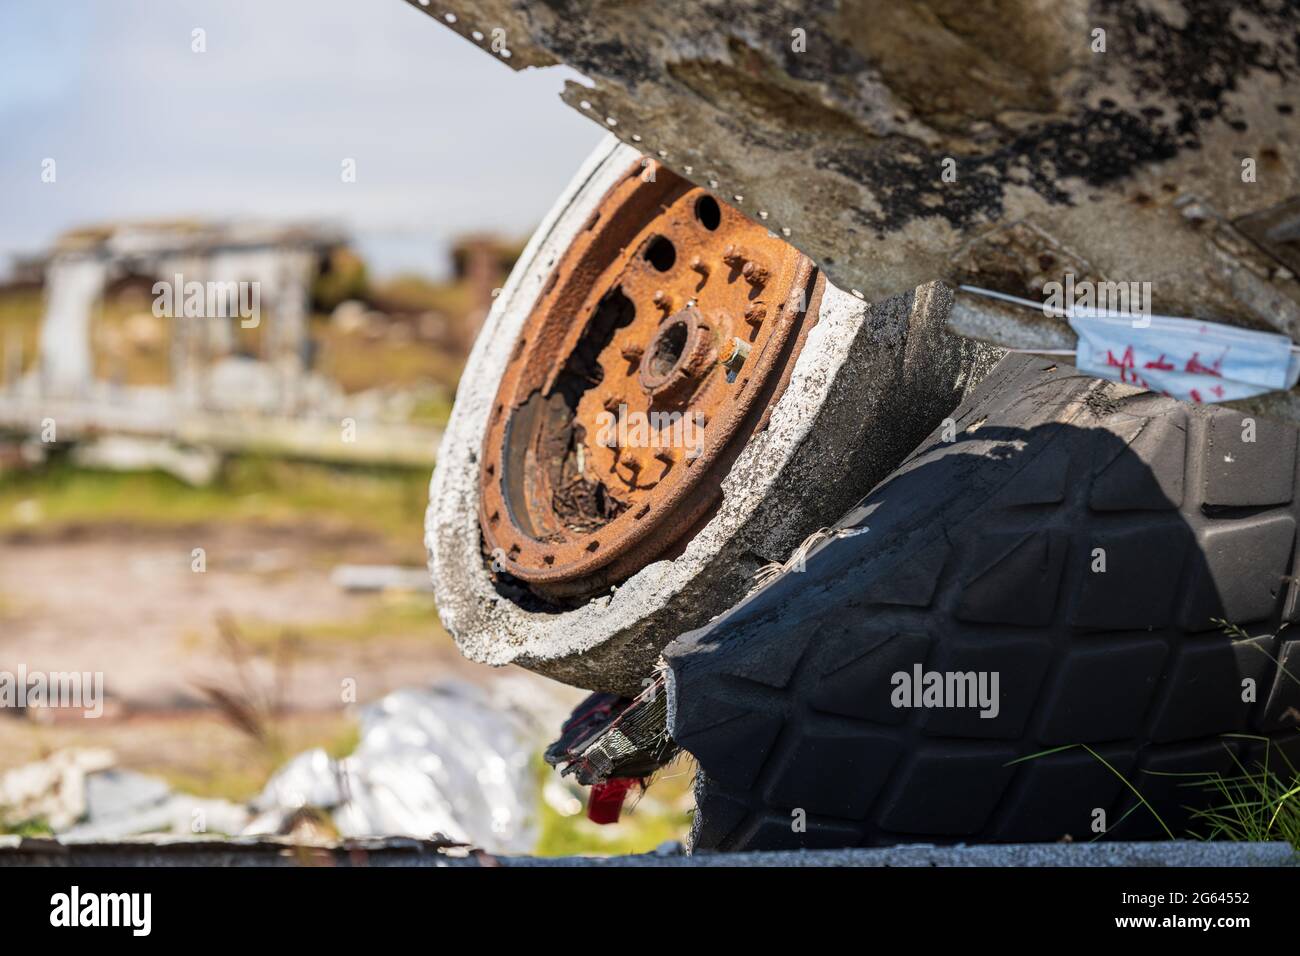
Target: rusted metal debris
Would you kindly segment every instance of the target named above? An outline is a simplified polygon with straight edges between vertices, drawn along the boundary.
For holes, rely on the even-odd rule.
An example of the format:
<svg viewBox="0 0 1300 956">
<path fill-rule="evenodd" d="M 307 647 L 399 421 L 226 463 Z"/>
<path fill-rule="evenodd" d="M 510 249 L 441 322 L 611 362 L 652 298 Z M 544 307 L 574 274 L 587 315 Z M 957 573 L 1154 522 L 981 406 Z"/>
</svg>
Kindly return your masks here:
<svg viewBox="0 0 1300 956">
<path fill-rule="evenodd" d="M 551 601 L 585 597 L 606 589 L 670 550 L 706 517 L 719 498 L 721 479 L 781 393 L 808 327 L 815 322 L 819 275 L 809 259 L 761 226 L 670 171 L 636 163 L 609 192 L 555 268 L 520 335 L 495 400 L 481 456 L 481 526 L 496 571 L 514 576 Z"/>
<path fill-rule="evenodd" d="M 1300 168 L 1295 153 L 1300 105 L 1300 4 L 1295 0 L 990 0 L 986 2 L 851 0 L 812 5 L 793 0 L 535 2 L 519 0 L 407 0 L 516 69 L 566 62 L 593 84 L 567 83 L 563 99 L 623 140 L 696 184 L 708 187 L 809 255 L 832 281 L 873 301 L 937 278 L 1037 299 L 1051 281 L 1150 282 L 1153 311 L 1284 333 L 1300 342 Z M 965 335 L 1012 347 L 1061 348 L 1060 329 L 1023 311 L 956 308 L 950 326 Z"/>
<path fill-rule="evenodd" d="M 530 587 L 505 569 L 505 545 L 485 549 L 482 522 L 484 451 L 501 384 L 521 359 L 515 352 L 558 264 L 590 233 L 586 227 L 611 191 L 628 181 L 643 159 L 636 151 L 607 136 L 577 172 L 531 240 L 497 299 L 465 369 L 431 484 L 426 536 L 440 619 L 469 659 L 497 665 L 514 663 L 579 687 L 636 697 L 666 643 L 744 596 L 759 565 L 786 558 L 813 529 L 832 523 L 893 469 L 975 387 L 998 359 L 996 351 L 944 330 L 950 298 L 938 283 L 871 305 L 817 276 L 802 325 L 808 334 L 777 383 L 780 399 L 767 404 L 753 430 L 736 430 L 745 448 L 725 471 L 719 501 L 695 527 L 685 527 L 662 554 L 619 582 L 612 564 L 561 586 L 597 587 L 603 574 L 611 585 L 589 599 L 546 600 L 546 585 Z M 747 326 L 782 321 L 775 301 L 748 301 L 743 330 L 720 342 L 716 374 L 738 370 L 735 386 L 757 365 L 754 347 L 747 357 L 734 339 L 750 344 Z M 704 265 L 712 283 L 726 284 L 732 270 L 724 243 L 712 261 L 676 258 L 672 277 L 693 292 Z M 635 364 L 618 353 L 613 366 L 631 387 L 640 390 L 640 366 L 652 329 Z M 770 284 L 781 281 L 782 267 L 763 260 Z M 748 289 L 742 264 L 733 288 Z M 716 421 L 706 425 L 706 443 L 714 440 Z M 647 305 L 659 316 L 651 289 Z M 666 521 L 665 536 L 680 530 Z"/>
<path fill-rule="evenodd" d="M 645 780 L 669 763 L 680 751 L 668 734 L 667 692 L 663 673 L 659 673 L 649 679 L 646 689 L 634 699 L 603 692 L 593 693 L 578 706 L 563 726 L 559 737 L 545 752 L 546 762 L 566 775 L 572 775 L 583 785 L 601 784 L 616 779 Z"/>
</svg>

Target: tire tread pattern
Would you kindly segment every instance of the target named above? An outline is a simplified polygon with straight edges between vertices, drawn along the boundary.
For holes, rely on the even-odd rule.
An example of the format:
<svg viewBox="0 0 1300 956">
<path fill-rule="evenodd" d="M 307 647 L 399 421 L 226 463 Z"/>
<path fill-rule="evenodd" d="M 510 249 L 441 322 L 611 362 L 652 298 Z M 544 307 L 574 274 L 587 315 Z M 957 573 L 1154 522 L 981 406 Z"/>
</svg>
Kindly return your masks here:
<svg viewBox="0 0 1300 956">
<path fill-rule="evenodd" d="M 1100 381 L 1040 359 L 1008 357 L 954 415 L 957 441 L 944 441 L 942 427 L 838 524 L 842 533 L 812 549 L 802 572 L 790 570 L 715 621 L 671 644 L 673 737 L 700 761 L 693 848 L 730 850 L 867 845 L 913 841 L 1020 841 L 1093 838 L 1094 810 L 1105 810 L 1109 838 L 1143 839 L 1164 833 L 1117 774 L 1133 783 L 1177 834 L 1199 797 L 1176 774 L 1235 773 L 1235 761 L 1300 764 L 1300 635 L 1285 628 L 1296 617 L 1297 429 L 1260 418 L 1248 443 L 1241 412 L 1190 405 Z M 891 675 L 920 665 L 925 670 L 999 672 L 1001 709 L 991 720 L 970 709 L 901 709 L 890 706 Z M 1255 681 L 1256 700 L 1242 700 L 1244 679 Z M 1219 617 L 1237 626 L 1235 636 L 1213 622 Z M 791 826 L 801 810 L 807 829 Z"/>
</svg>

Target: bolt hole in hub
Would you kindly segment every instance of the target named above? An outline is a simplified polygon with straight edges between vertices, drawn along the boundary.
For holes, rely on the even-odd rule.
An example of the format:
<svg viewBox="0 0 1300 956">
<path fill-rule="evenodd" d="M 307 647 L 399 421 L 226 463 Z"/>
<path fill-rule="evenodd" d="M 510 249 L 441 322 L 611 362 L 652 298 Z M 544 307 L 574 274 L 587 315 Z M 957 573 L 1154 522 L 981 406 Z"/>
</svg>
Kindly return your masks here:
<svg viewBox="0 0 1300 956">
<path fill-rule="evenodd" d="M 654 560 L 674 557 L 721 501 L 721 481 L 780 396 L 816 310 L 822 282 L 810 261 L 771 232 L 662 167 L 654 182 L 643 181 L 639 162 L 600 202 L 597 213 L 557 263 L 521 332 L 497 393 L 482 450 L 480 469 L 480 528 L 499 586 L 523 586 L 557 610 L 606 591 Z M 742 336 L 746 344 L 743 379 L 735 378 L 733 343 Z"/>
<path fill-rule="evenodd" d="M 663 237 L 655 237 L 647 247 L 645 258 L 660 272 L 668 272 L 676 262 L 676 251 L 671 241 Z"/>
<path fill-rule="evenodd" d="M 703 227 L 710 231 L 716 230 L 720 225 L 722 216 L 719 204 L 713 197 L 705 195 L 699 198 L 696 203 L 695 208 L 696 217 Z"/>
</svg>

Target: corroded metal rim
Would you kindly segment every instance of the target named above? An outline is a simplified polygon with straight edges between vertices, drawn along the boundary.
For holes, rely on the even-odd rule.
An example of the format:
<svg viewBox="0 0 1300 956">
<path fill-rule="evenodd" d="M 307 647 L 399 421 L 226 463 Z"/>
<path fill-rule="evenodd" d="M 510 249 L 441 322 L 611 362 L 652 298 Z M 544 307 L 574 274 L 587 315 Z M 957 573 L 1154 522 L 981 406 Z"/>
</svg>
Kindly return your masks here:
<svg viewBox="0 0 1300 956">
<path fill-rule="evenodd" d="M 815 315 L 822 284 L 811 261 L 764 228 L 673 173 L 638 163 L 605 195 L 582 231 L 557 263 L 516 342 L 492 407 L 480 459 L 480 527 L 493 571 L 520 580 L 545 599 L 561 602 L 602 592 L 654 560 L 675 554 L 717 506 L 722 478 L 777 399 Z"/>
</svg>

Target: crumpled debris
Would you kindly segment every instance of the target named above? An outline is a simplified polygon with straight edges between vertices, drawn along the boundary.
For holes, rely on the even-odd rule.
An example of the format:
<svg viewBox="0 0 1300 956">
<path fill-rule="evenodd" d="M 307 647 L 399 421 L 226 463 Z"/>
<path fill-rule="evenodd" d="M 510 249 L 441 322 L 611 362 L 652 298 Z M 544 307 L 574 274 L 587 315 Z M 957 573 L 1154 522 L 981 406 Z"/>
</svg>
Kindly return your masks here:
<svg viewBox="0 0 1300 956">
<path fill-rule="evenodd" d="M 594 693 L 579 705 L 562 727 L 560 738 L 550 745 L 545 754 L 546 761 L 565 775 L 573 775 L 580 783 L 592 786 L 588 808 L 588 818 L 599 824 L 617 823 L 627 795 L 676 755 L 678 748 L 668 735 L 666 694 L 663 675 L 658 673 L 644 691 L 634 699 L 607 693 Z"/>
<path fill-rule="evenodd" d="M 111 750 L 97 748 L 60 750 L 44 760 L 13 769 L 0 778 L 0 819 L 9 824 L 42 823 L 67 841 L 115 839 L 149 833 L 202 834 L 237 834 L 247 823 L 249 815 L 244 807 L 224 800 L 211 800 L 175 793 L 164 780 L 113 766 L 117 760 Z"/>
<path fill-rule="evenodd" d="M 297 755 L 277 770 L 253 802 L 254 809 L 264 812 L 271 809 L 298 809 L 304 807 L 330 808 L 340 805 L 345 800 L 338 763 L 321 748 L 316 748 Z"/>
<path fill-rule="evenodd" d="M 62 833 L 61 838 L 71 841 L 107 840 L 139 835 L 169 833 L 193 837 L 237 834 L 247 825 L 250 815 L 244 806 L 221 799 L 210 799 L 174 792 L 165 781 L 129 770 L 111 769 L 87 777 L 87 815 L 84 821 Z"/>
<path fill-rule="evenodd" d="M 562 775 L 574 775 L 580 784 L 589 785 L 600 782 L 599 775 L 585 766 L 582 759 L 583 751 L 606 730 L 633 703 L 633 699 L 609 692 L 595 692 L 586 698 L 572 713 L 562 726 L 560 736 L 545 751 L 544 758 L 549 765 L 558 769 L 563 765 Z"/>
<path fill-rule="evenodd" d="M 164 780 L 129 770 L 109 769 L 90 775 L 86 780 L 86 793 L 87 815 L 92 819 L 104 819 L 124 816 L 136 810 L 163 802 L 171 793 L 171 788 Z"/>
<path fill-rule="evenodd" d="M 248 835 L 281 832 L 289 816 L 305 806 L 326 810 L 342 837 L 385 836 L 439 837 L 501 853 L 530 852 L 537 839 L 537 780 L 532 760 L 538 735 L 532 715 L 507 699 L 511 692 L 493 695 L 473 685 L 448 680 L 431 688 L 398 690 L 361 710 L 361 741 L 352 755 L 336 761 L 319 749 L 300 754 L 277 772 L 252 804 L 260 814 L 244 832 Z"/>
<path fill-rule="evenodd" d="M 531 852 L 538 836 L 538 795 L 565 816 L 581 812 L 574 790 L 554 779 L 540 789 L 533 760 L 548 728 L 559 722 L 568 705 L 564 693 L 548 693 L 532 678 L 495 680 L 491 692 L 454 680 L 428 688 L 399 690 L 360 710 L 361 741 L 351 756 L 337 761 L 319 748 L 298 755 L 278 770 L 250 806 L 176 793 L 158 778 L 114 767 L 116 757 L 107 749 L 71 749 L 0 775 L 0 823 L 40 823 L 69 840 L 108 840 L 146 834 L 289 835 L 302 844 L 341 837 L 404 836 L 468 844 L 498 853 Z"/>
<path fill-rule="evenodd" d="M 87 813 L 86 779 L 89 774 L 107 769 L 116 761 L 113 752 L 103 748 L 75 748 L 56 752 L 46 759 L 17 767 L 0 776 L 0 819 L 11 825 L 32 821 L 42 821 L 56 832 L 68 829 Z"/>
</svg>

